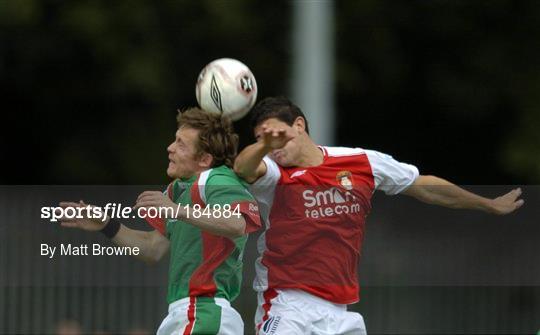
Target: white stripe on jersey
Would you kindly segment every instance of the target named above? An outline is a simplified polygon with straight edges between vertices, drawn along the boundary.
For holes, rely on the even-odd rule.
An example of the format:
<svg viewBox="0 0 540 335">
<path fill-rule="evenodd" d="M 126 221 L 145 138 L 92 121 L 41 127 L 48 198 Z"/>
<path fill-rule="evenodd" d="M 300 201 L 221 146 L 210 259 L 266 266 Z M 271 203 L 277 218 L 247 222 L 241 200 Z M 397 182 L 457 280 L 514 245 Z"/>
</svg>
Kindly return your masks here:
<svg viewBox="0 0 540 335">
<path fill-rule="evenodd" d="M 365 152 L 363 149 L 359 148 L 337 147 L 321 147 L 324 148 L 330 157 L 336 157 L 351 156 L 365 154 Z"/>
<path fill-rule="evenodd" d="M 199 177 L 198 182 L 199 193 L 201 198 L 206 205 L 205 187 L 206 183 L 206 182 L 212 170 L 213 169 L 209 169 L 202 172 L 201 172 Z"/>
<path fill-rule="evenodd" d="M 259 205 L 260 216 L 264 223 L 267 230 L 270 226 L 270 222 L 269 218 L 274 198 L 275 188 L 281 176 L 280 170 L 278 166 L 273 160 L 266 156 L 263 160 L 267 168 L 267 173 L 250 186 L 250 191 L 257 201 Z M 260 256 L 257 259 L 255 265 L 257 274 L 254 281 L 253 286 L 256 291 L 265 291 L 268 287 L 268 270 L 262 263 L 262 255 L 267 251 L 265 233 L 264 231 L 259 237 L 257 243 L 257 248 Z"/>
</svg>

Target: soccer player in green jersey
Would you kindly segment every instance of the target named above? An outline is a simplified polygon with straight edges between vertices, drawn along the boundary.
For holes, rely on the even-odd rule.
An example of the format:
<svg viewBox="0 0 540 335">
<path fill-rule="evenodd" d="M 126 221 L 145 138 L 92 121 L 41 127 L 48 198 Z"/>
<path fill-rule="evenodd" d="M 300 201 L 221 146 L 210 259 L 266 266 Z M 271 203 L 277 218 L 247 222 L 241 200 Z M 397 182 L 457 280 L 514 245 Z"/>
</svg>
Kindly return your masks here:
<svg viewBox="0 0 540 335">
<path fill-rule="evenodd" d="M 241 285 L 242 257 L 248 234 L 261 226 L 257 204 L 243 182 L 234 173 L 231 168 L 237 151 L 238 137 L 234 132 L 230 120 L 204 111 L 198 108 L 192 108 L 178 114 L 178 128 L 174 142 L 167 148 L 169 160 L 167 175 L 175 180 L 169 184 L 165 192 L 147 191 L 139 195 L 134 210 L 159 208 L 161 213 L 170 213 L 165 219 L 148 220 L 155 230 L 149 232 L 134 230 L 113 219 L 106 218 L 105 225 L 98 219 L 60 219 L 63 226 L 102 232 L 118 245 L 139 248 L 139 258 L 149 262 L 158 261 L 170 250 L 168 294 L 169 313 L 160 326 L 157 334 L 217 334 L 234 335 L 243 334 L 243 323 L 239 314 L 229 304 L 238 296 Z M 64 208 L 87 206 L 83 203 L 64 202 L 59 205 Z"/>
</svg>

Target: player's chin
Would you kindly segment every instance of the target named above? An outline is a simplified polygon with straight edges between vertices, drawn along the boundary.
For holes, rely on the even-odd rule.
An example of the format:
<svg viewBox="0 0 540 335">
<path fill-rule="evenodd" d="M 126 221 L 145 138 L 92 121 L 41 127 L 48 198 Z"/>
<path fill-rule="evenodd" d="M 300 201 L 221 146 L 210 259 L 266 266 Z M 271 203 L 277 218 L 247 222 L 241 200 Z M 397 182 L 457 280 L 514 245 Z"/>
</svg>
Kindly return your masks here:
<svg viewBox="0 0 540 335">
<path fill-rule="evenodd" d="M 166 171 L 167 175 L 171 178 L 177 178 L 177 173 L 175 169 L 174 168 L 174 167 L 169 166 Z"/>
</svg>

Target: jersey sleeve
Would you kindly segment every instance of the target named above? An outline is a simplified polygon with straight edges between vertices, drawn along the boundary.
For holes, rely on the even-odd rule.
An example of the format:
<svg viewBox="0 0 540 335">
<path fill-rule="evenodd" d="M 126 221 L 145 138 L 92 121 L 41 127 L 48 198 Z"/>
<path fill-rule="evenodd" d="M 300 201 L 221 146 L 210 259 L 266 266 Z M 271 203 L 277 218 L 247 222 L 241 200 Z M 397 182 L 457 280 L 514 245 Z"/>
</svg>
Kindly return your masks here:
<svg viewBox="0 0 540 335">
<path fill-rule="evenodd" d="M 375 183 L 375 189 L 383 191 L 388 195 L 394 195 L 402 192 L 415 182 L 419 175 L 419 171 L 416 166 L 400 162 L 394 159 L 392 156 L 384 154 L 380 152 L 371 150 L 365 150 L 372 169 Z"/>
<path fill-rule="evenodd" d="M 278 165 L 270 157 L 266 156 L 263 159 L 267 169 L 266 173 L 253 184 L 260 187 L 271 187 L 276 185 L 279 180 L 281 176 L 281 172 Z"/>
<path fill-rule="evenodd" d="M 209 178 L 204 188 L 204 201 L 206 205 L 231 205 L 231 210 L 238 208 L 240 213 L 244 218 L 246 222 L 245 234 L 250 233 L 258 230 L 261 226 L 259 211 L 257 203 L 252 195 L 245 186 L 237 179 L 232 176 L 219 174 Z"/>
<path fill-rule="evenodd" d="M 260 210 L 264 218 L 272 206 L 276 186 L 281 178 L 281 171 L 278 165 L 272 159 L 267 156 L 264 156 L 263 160 L 267 168 L 266 173 L 252 184 L 249 187 L 250 190 L 255 197 L 260 206 Z"/>
</svg>

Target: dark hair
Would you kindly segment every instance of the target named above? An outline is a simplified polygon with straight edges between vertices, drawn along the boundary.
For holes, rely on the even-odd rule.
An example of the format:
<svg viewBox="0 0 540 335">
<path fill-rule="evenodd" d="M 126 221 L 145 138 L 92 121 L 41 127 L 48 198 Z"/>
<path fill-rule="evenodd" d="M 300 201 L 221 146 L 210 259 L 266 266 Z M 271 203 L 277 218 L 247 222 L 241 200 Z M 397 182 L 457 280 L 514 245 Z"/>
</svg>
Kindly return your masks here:
<svg viewBox="0 0 540 335">
<path fill-rule="evenodd" d="M 305 122 L 305 131 L 309 134 L 308 122 L 305 116 L 298 106 L 297 106 L 285 97 L 281 96 L 277 97 L 269 97 L 262 100 L 252 109 L 251 126 L 253 129 L 265 121 L 271 118 L 275 118 L 291 126 L 297 117 L 302 117 Z"/>
<path fill-rule="evenodd" d="M 231 120 L 227 117 L 207 112 L 197 107 L 193 107 L 183 111 L 178 110 L 177 120 L 179 128 L 183 126 L 199 130 L 199 141 L 196 143 L 197 155 L 208 153 L 213 157 L 212 167 L 224 165 L 232 168 L 237 153 L 239 137 L 234 131 Z"/>
</svg>

